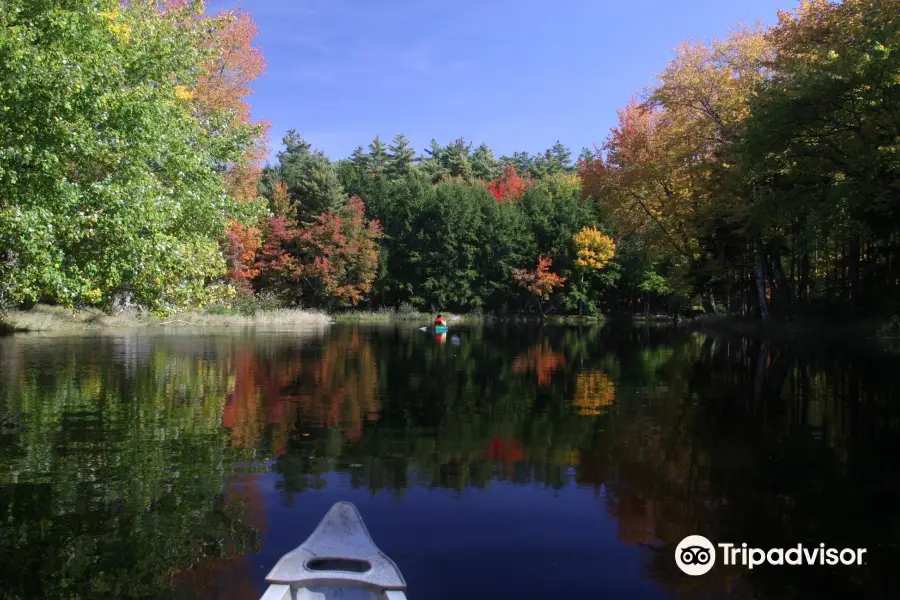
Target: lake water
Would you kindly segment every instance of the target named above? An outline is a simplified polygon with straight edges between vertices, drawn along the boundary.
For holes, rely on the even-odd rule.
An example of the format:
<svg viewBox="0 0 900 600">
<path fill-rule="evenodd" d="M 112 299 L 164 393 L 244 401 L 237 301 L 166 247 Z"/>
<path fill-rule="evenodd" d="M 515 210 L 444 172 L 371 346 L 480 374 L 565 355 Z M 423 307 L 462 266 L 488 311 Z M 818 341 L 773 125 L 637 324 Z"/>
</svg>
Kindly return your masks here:
<svg viewBox="0 0 900 600">
<path fill-rule="evenodd" d="M 440 340 L 409 326 L 368 327 L 337 325 L 320 332 L 173 330 L 73 336 L 0 337 L 0 598 L 153 598 L 254 599 L 264 591 L 264 577 L 279 557 L 303 541 L 334 501 L 356 503 L 376 543 L 402 568 L 412 600 L 531 598 L 900 598 L 900 443 L 900 360 L 885 355 L 770 345 L 751 340 L 715 338 L 673 329 L 609 325 L 602 328 L 456 327 Z M 798 545 L 867 548 L 866 565 L 715 567 L 706 575 L 689 578 L 674 565 L 675 546 L 689 534 L 768 549 Z"/>
</svg>

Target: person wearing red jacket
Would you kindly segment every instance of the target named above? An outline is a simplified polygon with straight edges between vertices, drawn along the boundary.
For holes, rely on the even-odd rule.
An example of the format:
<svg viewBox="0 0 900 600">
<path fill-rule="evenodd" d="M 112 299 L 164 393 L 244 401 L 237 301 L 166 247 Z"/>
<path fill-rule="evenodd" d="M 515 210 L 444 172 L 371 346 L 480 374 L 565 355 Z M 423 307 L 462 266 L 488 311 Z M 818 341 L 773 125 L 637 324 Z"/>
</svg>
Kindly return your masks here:
<svg viewBox="0 0 900 600">
<path fill-rule="evenodd" d="M 441 314 L 438 314 L 435 320 L 434 321 L 434 325 L 437 326 L 443 326 L 447 325 Z"/>
</svg>

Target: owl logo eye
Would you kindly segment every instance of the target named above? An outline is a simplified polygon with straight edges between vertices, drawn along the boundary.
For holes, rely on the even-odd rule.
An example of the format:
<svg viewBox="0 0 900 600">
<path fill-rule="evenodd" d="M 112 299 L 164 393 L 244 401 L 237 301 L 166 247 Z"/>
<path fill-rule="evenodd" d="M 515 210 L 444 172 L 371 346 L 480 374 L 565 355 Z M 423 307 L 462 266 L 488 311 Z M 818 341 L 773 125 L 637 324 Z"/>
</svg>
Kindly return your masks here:
<svg viewBox="0 0 900 600">
<path fill-rule="evenodd" d="M 710 550 L 711 549 L 700 546 L 691 546 L 681 550 L 681 559 L 684 564 L 691 565 L 695 564 L 700 565 L 704 565 L 708 563 L 711 557 Z"/>
</svg>

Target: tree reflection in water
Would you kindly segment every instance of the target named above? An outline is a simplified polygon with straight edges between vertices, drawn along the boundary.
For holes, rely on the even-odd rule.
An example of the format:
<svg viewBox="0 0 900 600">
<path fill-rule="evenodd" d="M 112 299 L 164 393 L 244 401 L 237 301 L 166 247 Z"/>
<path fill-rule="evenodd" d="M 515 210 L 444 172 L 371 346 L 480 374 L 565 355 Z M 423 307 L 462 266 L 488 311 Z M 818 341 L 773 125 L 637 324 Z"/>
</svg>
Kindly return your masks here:
<svg viewBox="0 0 900 600">
<path fill-rule="evenodd" d="M 0 340 L 0 569 L 4 574 L 3 597 L 138 597 L 257 598 L 253 556 L 267 529 L 267 496 L 258 471 L 274 471 L 282 503 L 296 502 L 298 495 L 325 487 L 332 478 L 375 495 L 385 492 L 402 501 L 410 488 L 489 489 L 495 482 L 593 490 L 598 506 L 616 520 L 619 541 L 645 549 L 645 575 L 661 582 L 676 597 L 797 598 L 836 593 L 855 598 L 882 598 L 896 589 L 897 492 L 898 386 L 891 357 L 782 346 L 745 339 L 714 338 L 666 329 L 609 326 L 603 328 L 456 327 L 460 345 L 439 345 L 410 328 L 334 327 L 324 335 L 255 332 Z M 765 547 L 826 544 L 869 548 L 869 564 L 858 568 L 715 569 L 703 578 L 688 578 L 676 570 L 672 556 L 676 543 L 689 534 Z"/>
</svg>

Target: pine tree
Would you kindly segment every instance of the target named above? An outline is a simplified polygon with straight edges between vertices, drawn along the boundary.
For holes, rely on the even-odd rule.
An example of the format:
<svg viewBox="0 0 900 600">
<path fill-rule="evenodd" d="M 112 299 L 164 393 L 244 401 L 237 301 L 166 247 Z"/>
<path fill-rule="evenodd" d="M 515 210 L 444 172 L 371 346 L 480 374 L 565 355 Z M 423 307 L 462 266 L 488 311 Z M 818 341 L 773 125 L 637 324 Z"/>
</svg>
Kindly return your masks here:
<svg viewBox="0 0 900 600">
<path fill-rule="evenodd" d="M 391 179 L 399 179 L 404 177 L 409 174 L 413 166 L 414 150 L 409 146 L 409 142 L 404 134 L 400 133 L 395 135 L 392 142 L 388 147 L 389 152 L 388 156 L 389 160 L 385 170 L 386 176 Z"/>
<path fill-rule="evenodd" d="M 550 164 L 550 173 L 566 172 L 571 170 L 571 150 L 567 147 L 557 140 L 553 146 L 547 152 L 546 156 Z"/>
<path fill-rule="evenodd" d="M 579 155 L 578 164 L 589 164 L 594 158 L 594 152 L 587 148 L 588 147 L 583 147 Z"/>
<path fill-rule="evenodd" d="M 502 171 L 501 163 L 495 159 L 492 150 L 483 142 L 474 152 L 471 158 L 472 170 L 474 177 L 486 181 L 490 181 L 499 176 Z"/>
<path fill-rule="evenodd" d="M 362 145 L 356 147 L 351 155 L 350 160 L 356 169 L 359 175 L 363 176 L 369 173 L 370 169 L 370 156 L 366 153 Z"/>
<path fill-rule="evenodd" d="M 296 130 L 290 129 L 283 139 L 283 143 L 285 146 L 285 150 L 278 153 L 277 157 L 282 168 L 288 165 L 297 164 L 310 154 L 311 146 Z"/>
<path fill-rule="evenodd" d="M 466 142 L 465 138 L 459 138 L 447 146 L 444 151 L 442 163 L 445 169 L 447 169 L 452 177 L 459 177 L 469 181 L 473 176 L 472 166 L 469 157 L 472 144 Z"/>
<path fill-rule="evenodd" d="M 370 173 L 377 176 L 381 175 L 388 163 L 389 159 L 386 147 L 377 135 L 369 146 L 369 153 L 368 151 Z"/>
<path fill-rule="evenodd" d="M 530 173 L 532 177 L 540 179 L 551 173 L 551 163 L 548 157 L 549 153 L 549 150 L 542 155 L 535 155 L 531 163 Z"/>
<path fill-rule="evenodd" d="M 440 146 L 436 140 L 432 139 L 430 143 L 430 147 L 425 150 L 425 154 L 415 159 L 421 170 L 431 181 L 435 183 L 444 177 L 447 172 L 443 165 L 444 153 L 444 148 Z"/>
<path fill-rule="evenodd" d="M 338 211 L 346 204 L 347 198 L 336 171 L 330 160 L 320 151 L 312 152 L 311 145 L 294 130 L 290 130 L 283 140 L 286 149 L 278 154 L 280 180 L 284 182 L 291 203 L 295 209 L 299 221 L 304 222 L 312 221 L 322 212 Z"/>
<path fill-rule="evenodd" d="M 532 172 L 533 166 L 533 160 L 528 152 L 514 152 L 512 156 L 501 156 L 500 161 L 504 164 L 508 164 L 514 167 L 519 174 L 528 174 Z"/>
</svg>

